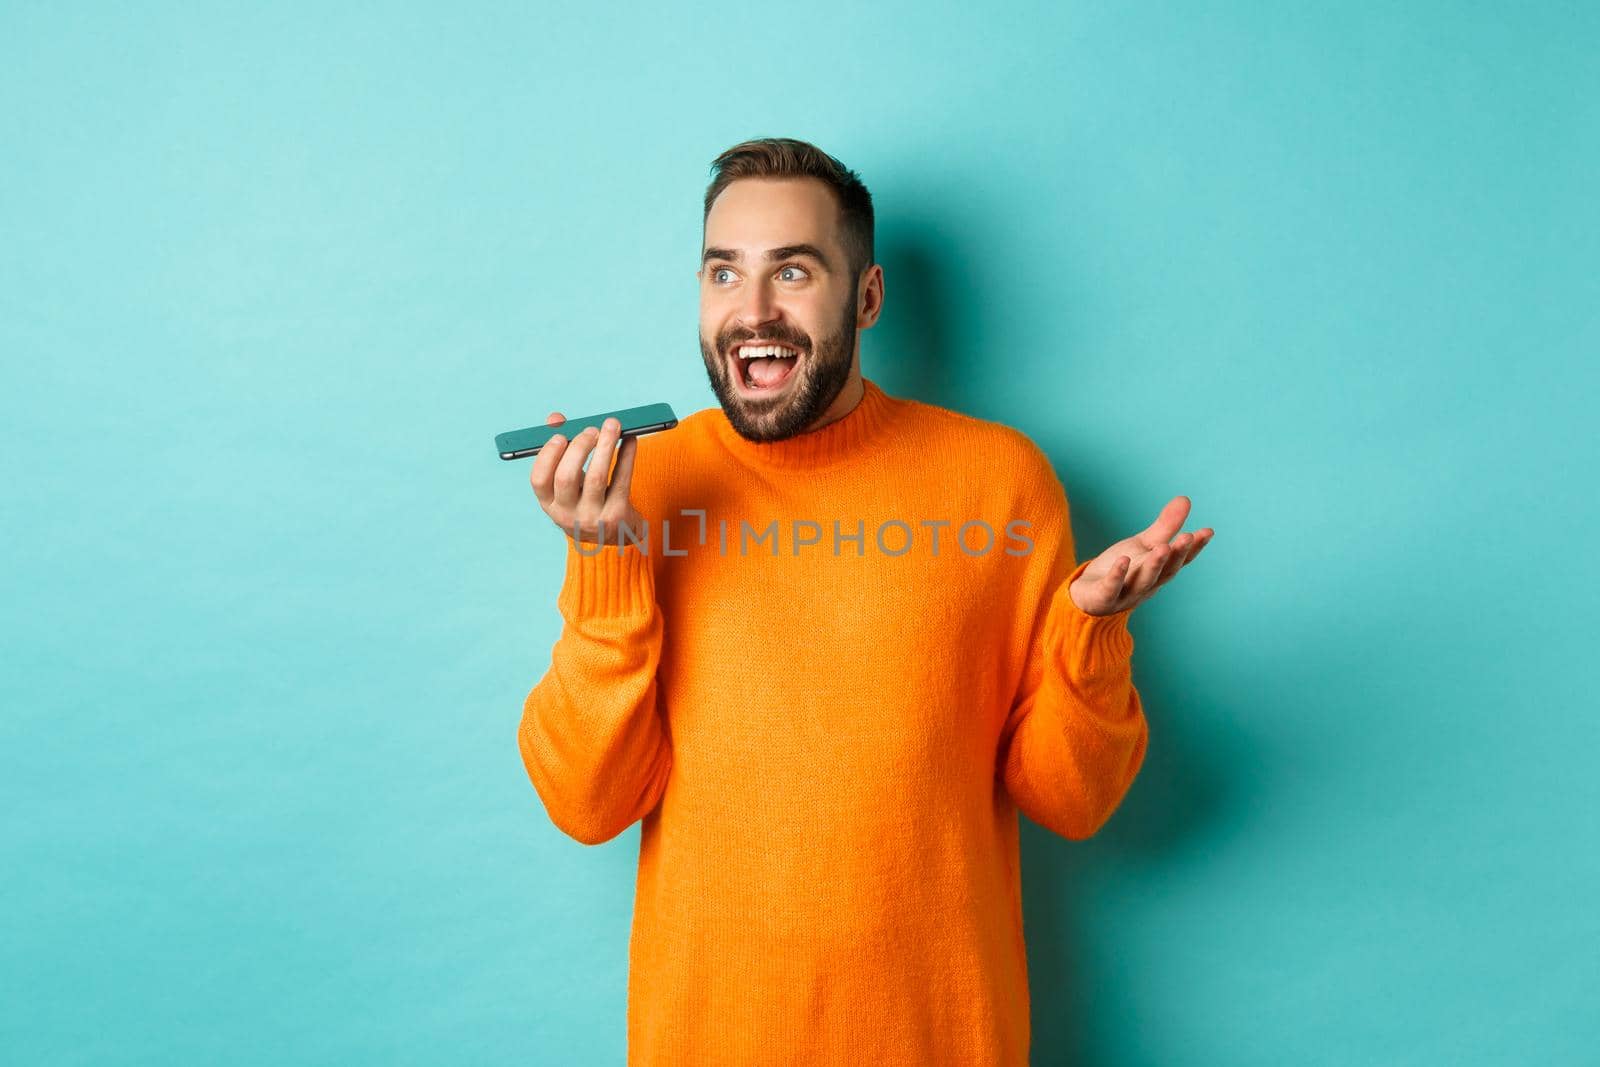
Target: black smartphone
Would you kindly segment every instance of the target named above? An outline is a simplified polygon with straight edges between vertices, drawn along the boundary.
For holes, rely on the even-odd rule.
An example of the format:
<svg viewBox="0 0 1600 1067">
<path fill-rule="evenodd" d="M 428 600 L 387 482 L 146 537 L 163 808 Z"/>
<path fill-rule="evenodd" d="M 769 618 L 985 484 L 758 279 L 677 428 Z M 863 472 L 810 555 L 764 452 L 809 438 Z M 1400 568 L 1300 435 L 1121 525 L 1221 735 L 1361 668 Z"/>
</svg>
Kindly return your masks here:
<svg viewBox="0 0 1600 1067">
<path fill-rule="evenodd" d="M 567 420 L 555 426 L 545 425 L 500 433 L 495 437 L 497 451 L 503 460 L 512 460 L 534 455 L 556 434 L 561 434 L 569 440 L 580 431 L 591 426 L 598 429 L 609 418 L 615 417 L 621 421 L 621 437 L 638 436 L 675 427 L 679 421 L 667 403 L 657 403 Z"/>
</svg>

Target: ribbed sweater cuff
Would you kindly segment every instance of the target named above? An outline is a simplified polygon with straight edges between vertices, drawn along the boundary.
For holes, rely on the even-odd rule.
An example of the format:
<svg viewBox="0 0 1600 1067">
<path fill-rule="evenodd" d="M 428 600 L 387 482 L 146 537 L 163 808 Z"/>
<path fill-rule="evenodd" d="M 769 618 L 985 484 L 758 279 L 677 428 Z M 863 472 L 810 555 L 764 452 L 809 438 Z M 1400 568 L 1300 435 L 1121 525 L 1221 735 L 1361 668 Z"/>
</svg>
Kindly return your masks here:
<svg viewBox="0 0 1600 1067">
<path fill-rule="evenodd" d="M 1065 652 L 1077 675 L 1088 676 L 1103 673 L 1109 668 L 1120 667 L 1130 658 L 1135 643 L 1127 625 L 1132 608 L 1109 615 L 1092 615 L 1083 611 L 1071 598 L 1069 587 L 1093 561 L 1085 560 L 1076 567 L 1057 590 L 1057 596 L 1067 602 L 1061 605 L 1064 634 Z"/>
<path fill-rule="evenodd" d="M 654 606 L 654 579 L 648 556 L 636 544 L 608 545 L 584 544 L 581 548 L 568 534 L 565 577 L 558 599 L 558 610 L 567 618 L 614 617 L 648 613 Z"/>
</svg>

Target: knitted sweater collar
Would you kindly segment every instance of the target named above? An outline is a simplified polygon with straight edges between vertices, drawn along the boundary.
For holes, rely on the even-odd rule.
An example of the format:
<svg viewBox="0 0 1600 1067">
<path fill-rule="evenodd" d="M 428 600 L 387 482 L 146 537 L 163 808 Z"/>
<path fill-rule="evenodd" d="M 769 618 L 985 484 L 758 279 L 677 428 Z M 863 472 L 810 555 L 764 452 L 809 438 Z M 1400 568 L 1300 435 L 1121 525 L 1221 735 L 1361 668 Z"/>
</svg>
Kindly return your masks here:
<svg viewBox="0 0 1600 1067">
<path fill-rule="evenodd" d="M 717 436 L 734 455 L 750 465 L 780 468 L 811 469 L 832 465 L 874 449 L 891 425 L 897 402 L 871 380 L 862 376 L 863 394 L 856 406 L 841 418 L 818 429 L 773 442 L 753 442 L 739 435 L 720 408 L 715 409 L 713 424 Z"/>
</svg>

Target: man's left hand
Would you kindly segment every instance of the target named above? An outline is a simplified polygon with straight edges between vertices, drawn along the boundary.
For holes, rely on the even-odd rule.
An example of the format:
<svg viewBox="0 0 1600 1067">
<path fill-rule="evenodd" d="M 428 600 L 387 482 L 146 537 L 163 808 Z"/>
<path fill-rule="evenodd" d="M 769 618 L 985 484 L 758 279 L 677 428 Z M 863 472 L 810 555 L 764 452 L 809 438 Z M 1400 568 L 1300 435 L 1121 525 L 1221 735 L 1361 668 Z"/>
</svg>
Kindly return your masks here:
<svg viewBox="0 0 1600 1067">
<path fill-rule="evenodd" d="M 1078 608 L 1089 615 L 1108 615 L 1128 610 L 1147 599 L 1199 554 L 1215 533 L 1211 528 L 1203 528 L 1194 533 L 1181 533 L 1174 539 L 1190 509 L 1190 499 L 1180 495 L 1168 502 L 1152 525 L 1135 535 L 1112 545 L 1095 558 L 1068 590 Z"/>
</svg>

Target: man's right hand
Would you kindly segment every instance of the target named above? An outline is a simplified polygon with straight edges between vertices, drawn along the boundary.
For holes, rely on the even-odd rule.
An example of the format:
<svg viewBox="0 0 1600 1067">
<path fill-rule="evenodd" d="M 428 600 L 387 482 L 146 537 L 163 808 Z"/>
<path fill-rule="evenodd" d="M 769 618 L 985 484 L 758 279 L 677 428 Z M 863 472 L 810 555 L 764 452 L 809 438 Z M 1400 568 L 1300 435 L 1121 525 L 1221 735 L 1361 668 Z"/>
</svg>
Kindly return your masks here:
<svg viewBox="0 0 1600 1067">
<path fill-rule="evenodd" d="M 542 509 L 566 534 L 586 543 L 622 544 L 620 528 L 625 523 L 638 541 L 645 537 L 645 521 L 629 500 L 629 488 L 638 438 L 623 438 L 621 448 L 616 450 L 621 428 L 619 419 L 608 418 L 601 429 L 586 428 L 570 440 L 557 433 L 536 455 L 529 480 Z M 560 425 L 566 418 L 555 411 L 547 417 L 547 425 Z M 617 457 L 614 474 L 611 469 L 611 457 L 615 449 Z M 593 458 L 585 472 L 584 463 L 593 452 Z"/>
</svg>

